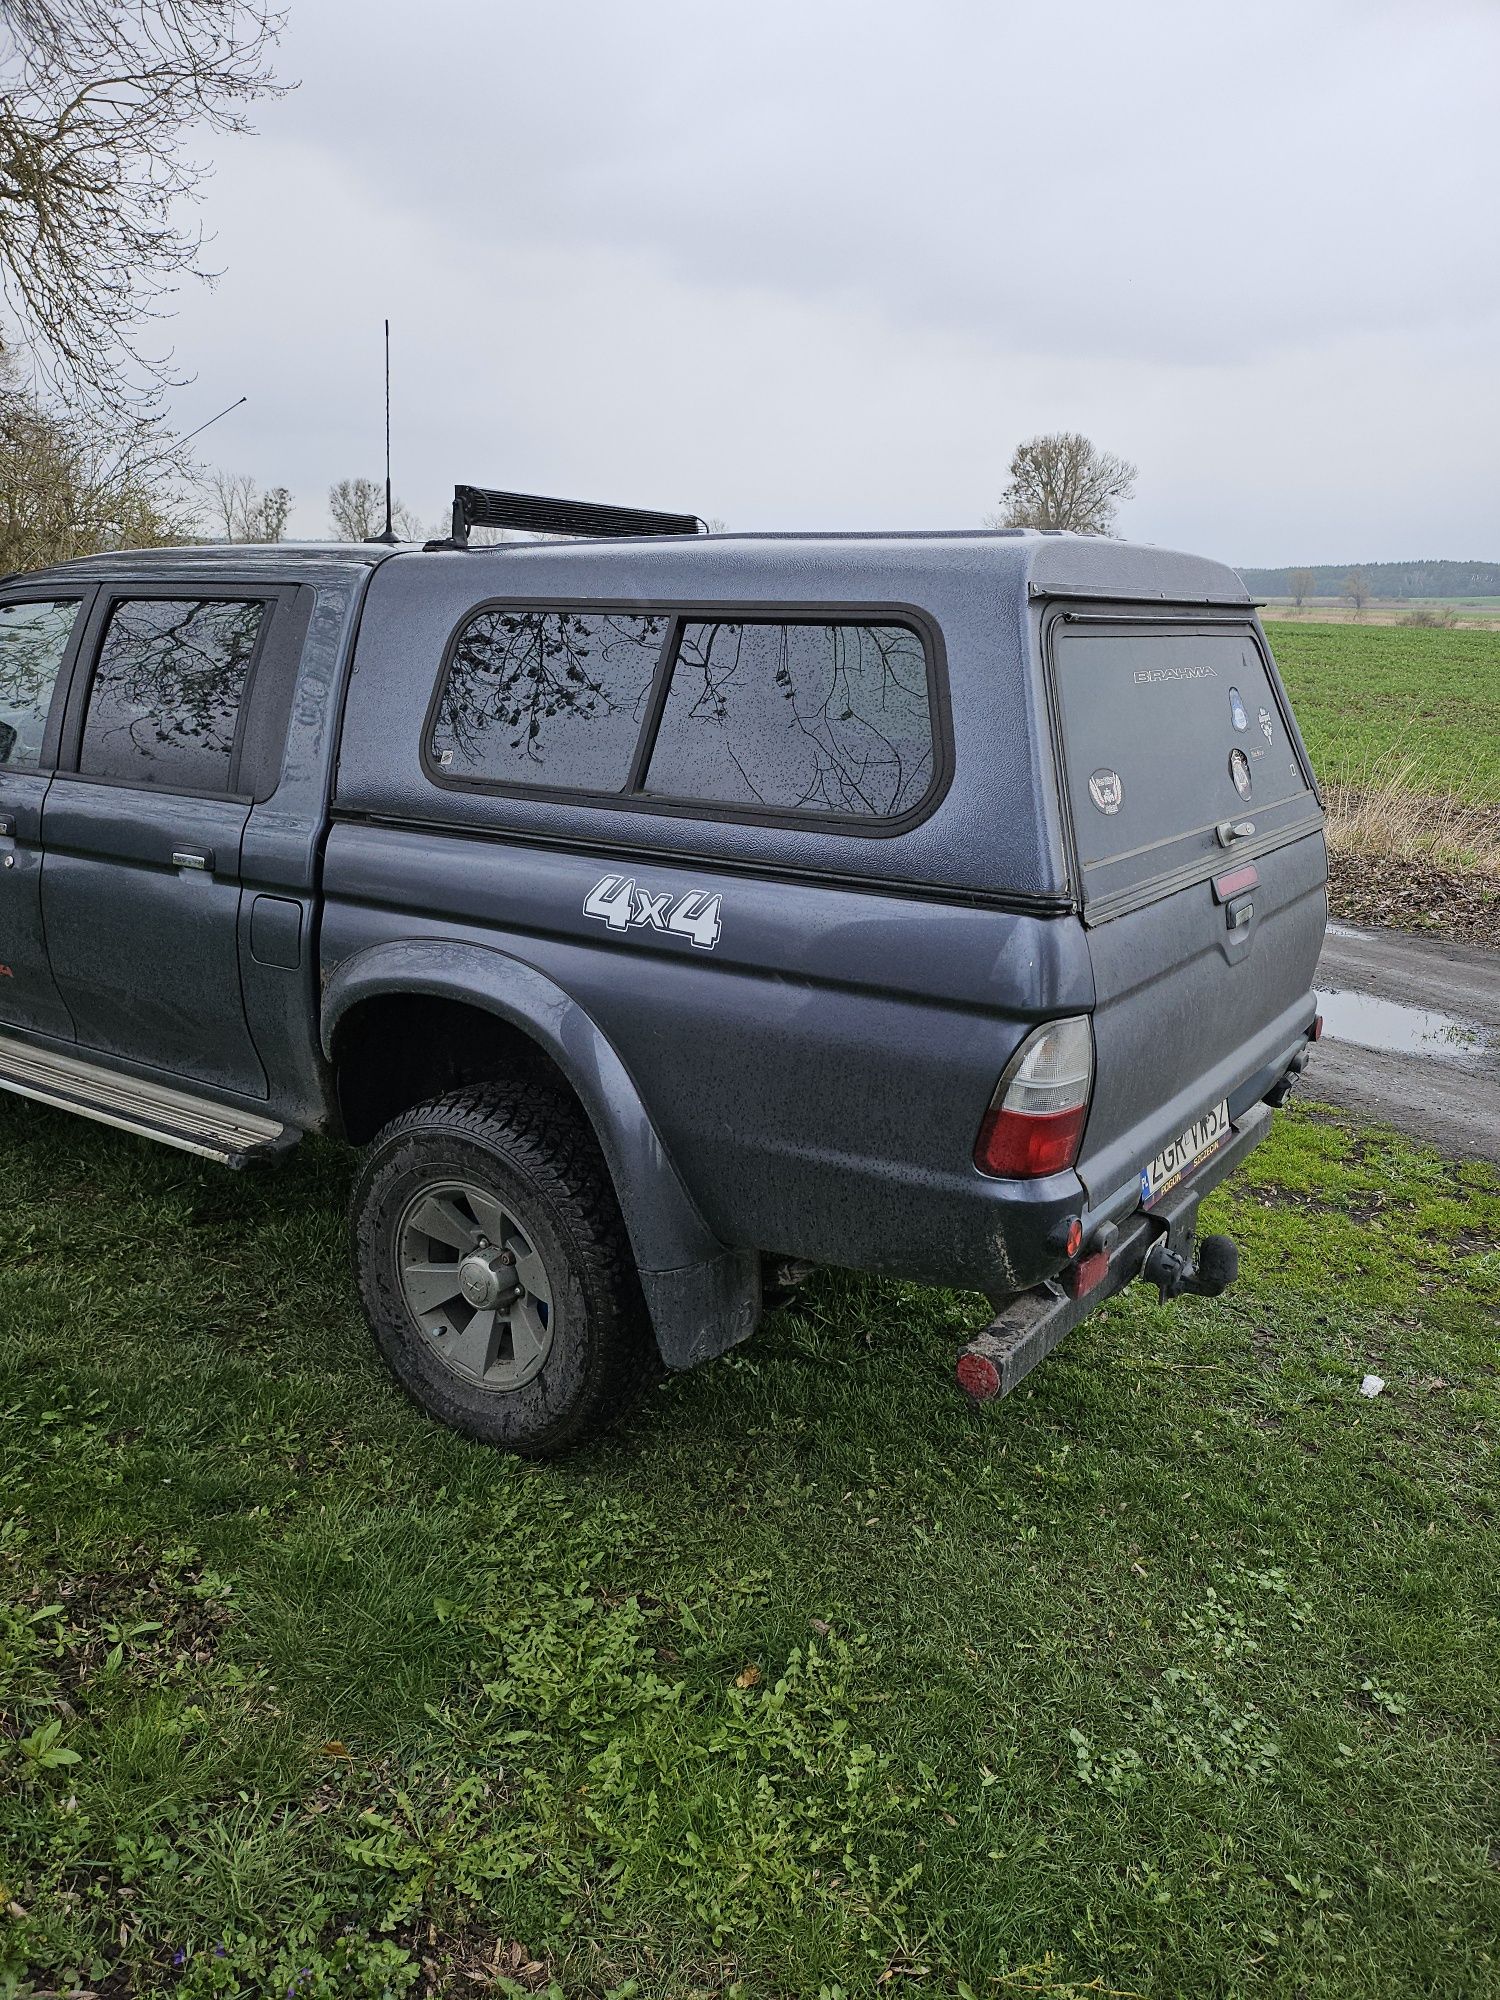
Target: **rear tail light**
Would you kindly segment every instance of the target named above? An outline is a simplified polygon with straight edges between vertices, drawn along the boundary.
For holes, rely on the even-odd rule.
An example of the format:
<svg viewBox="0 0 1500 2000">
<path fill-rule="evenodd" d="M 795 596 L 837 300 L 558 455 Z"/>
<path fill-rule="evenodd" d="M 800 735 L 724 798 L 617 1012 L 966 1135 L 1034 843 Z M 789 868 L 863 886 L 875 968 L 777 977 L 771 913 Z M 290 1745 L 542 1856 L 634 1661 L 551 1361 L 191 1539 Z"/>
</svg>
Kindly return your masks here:
<svg viewBox="0 0 1500 2000">
<path fill-rule="evenodd" d="M 1093 1043 L 1088 1017 L 1075 1015 L 1035 1029 L 1003 1076 L 981 1126 L 974 1150 L 975 1166 L 988 1175 L 1005 1178 L 1034 1178 L 1054 1173 L 1073 1165 L 1081 1142 L 1093 1076 Z"/>
</svg>

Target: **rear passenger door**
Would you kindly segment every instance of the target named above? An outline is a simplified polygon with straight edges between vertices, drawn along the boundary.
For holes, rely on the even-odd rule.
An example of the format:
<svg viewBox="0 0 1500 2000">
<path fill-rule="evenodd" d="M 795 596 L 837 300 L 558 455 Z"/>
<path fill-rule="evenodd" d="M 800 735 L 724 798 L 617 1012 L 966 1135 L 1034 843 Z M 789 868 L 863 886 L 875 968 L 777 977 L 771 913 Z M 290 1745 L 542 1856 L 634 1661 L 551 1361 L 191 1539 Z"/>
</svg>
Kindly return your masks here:
<svg viewBox="0 0 1500 2000">
<path fill-rule="evenodd" d="M 79 1045 L 219 1090 L 264 1098 L 268 1084 L 248 1028 L 239 970 L 240 854 L 252 800 L 241 784 L 245 724 L 256 673 L 281 605 L 275 591 L 187 586 L 101 590 L 86 642 L 90 672 L 77 674 L 67 720 L 64 759 L 45 801 L 42 905 L 53 976 L 75 1023 Z"/>
<path fill-rule="evenodd" d="M 0 1031 L 11 1027 L 62 1040 L 72 1039 L 73 1025 L 50 972 L 42 924 L 41 892 L 43 807 L 55 761 L 70 668 L 93 590 L 70 593 L 55 590 L 7 595 L 0 603 Z"/>
</svg>

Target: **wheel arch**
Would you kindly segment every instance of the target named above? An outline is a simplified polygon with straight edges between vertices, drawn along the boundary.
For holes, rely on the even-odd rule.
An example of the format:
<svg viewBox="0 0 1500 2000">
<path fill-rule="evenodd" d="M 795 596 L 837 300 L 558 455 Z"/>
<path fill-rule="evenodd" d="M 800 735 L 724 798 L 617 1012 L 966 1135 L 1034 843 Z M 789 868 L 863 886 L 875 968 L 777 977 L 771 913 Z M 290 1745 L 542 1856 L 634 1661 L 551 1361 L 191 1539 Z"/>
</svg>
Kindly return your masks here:
<svg viewBox="0 0 1500 2000">
<path fill-rule="evenodd" d="M 520 1036 L 564 1080 L 593 1128 L 608 1167 L 665 1363 L 681 1369 L 726 1350 L 751 1333 L 759 1312 L 759 1258 L 753 1251 L 731 1251 L 714 1237 L 660 1137 L 620 1055 L 590 1014 L 544 973 L 501 950 L 461 942 L 406 940 L 376 944 L 342 962 L 327 981 L 323 996 L 321 1031 L 324 1052 L 338 1077 L 340 1060 L 361 1020 L 370 1020 L 382 1004 L 421 997 L 450 1004 L 503 1024 Z"/>
</svg>

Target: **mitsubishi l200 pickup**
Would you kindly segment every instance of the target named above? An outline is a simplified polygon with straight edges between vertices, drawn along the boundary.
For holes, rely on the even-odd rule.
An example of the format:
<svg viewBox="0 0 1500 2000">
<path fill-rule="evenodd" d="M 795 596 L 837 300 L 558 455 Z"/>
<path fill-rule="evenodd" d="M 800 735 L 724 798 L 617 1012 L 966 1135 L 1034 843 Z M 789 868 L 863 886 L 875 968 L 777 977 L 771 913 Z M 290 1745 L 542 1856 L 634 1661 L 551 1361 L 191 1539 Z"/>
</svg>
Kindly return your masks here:
<svg viewBox="0 0 1500 2000">
<path fill-rule="evenodd" d="M 1324 825 L 1313 773 L 1254 608 L 1232 570 L 1188 555 L 1059 533 L 703 535 L 691 518 L 545 502 L 461 487 L 446 544 L 186 547 L 94 557 L 0 583 L 0 1087 L 235 1166 L 274 1157 L 312 1131 L 364 1148 L 350 1218 L 355 1279 L 377 1344 L 401 1384 L 443 1422 L 519 1453 L 556 1453 L 615 1415 L 656 1362 L 686 1369 L 746 1339 L 768 1300 L 822 1264 L 983 1292 L 996 1315 L 957 1361 L 971 1395 L 1006 1393 L 1087 1312 L 1139 1277 L 1167 1296 L 1222 1290 L 1236 1272 L 1230 1240 L 1195 1241 L 1199 1202 L 1261 1139 L 1317 1035 L 1313 979 L 1326 919 Z M 469 546 L 473 522 L 552 529 L 551 538 Z"/>
</svg>

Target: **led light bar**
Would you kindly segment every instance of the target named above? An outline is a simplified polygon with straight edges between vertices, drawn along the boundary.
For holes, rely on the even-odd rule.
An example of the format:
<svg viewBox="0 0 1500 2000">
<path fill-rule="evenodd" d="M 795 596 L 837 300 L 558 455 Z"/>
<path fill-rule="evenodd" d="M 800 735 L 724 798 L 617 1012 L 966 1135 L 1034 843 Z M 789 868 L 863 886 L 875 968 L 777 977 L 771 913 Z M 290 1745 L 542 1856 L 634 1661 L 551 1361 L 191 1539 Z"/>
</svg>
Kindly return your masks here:
<svg viewBox="0 0 1500 2000">
<path fill-rule="evenodd" d="M 698 516 L 608 505 L 457 485 L 453 505 L 453 542 L 461 547 L 467 546 L 469 530 L 474 527 L 506 528 L 529 532 L 580 537 L 695 535 L 705 528 Z"/>
</svg>

